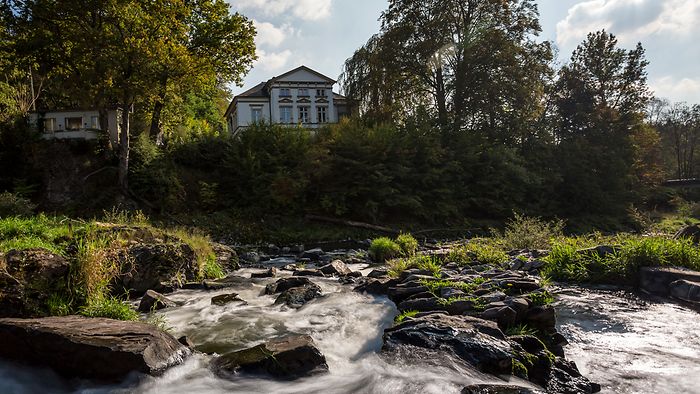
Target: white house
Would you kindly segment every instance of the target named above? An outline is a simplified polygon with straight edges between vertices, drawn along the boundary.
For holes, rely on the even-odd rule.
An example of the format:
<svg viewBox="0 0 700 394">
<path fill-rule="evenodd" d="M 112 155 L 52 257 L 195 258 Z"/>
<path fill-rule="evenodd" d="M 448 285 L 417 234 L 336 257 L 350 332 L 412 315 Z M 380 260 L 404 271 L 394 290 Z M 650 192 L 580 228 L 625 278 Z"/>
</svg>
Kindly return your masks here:
<svg viewBox="0 0 700 394">
<path fill-rule="evenodd" d="M 234 134 L 238 133 L 241 129 L 257 122 L 264 122 L 291 125 L 299 125 L 310 128 L 317 128 L 329 123 L 337 123 L 341 117 L 350 116 L 350 109 L 345 97 L 332 91 L 336 81 L 305 66 L 301 66 L 295 69 L 260 84 L 234 97 L 225 114 L 229 131 Z"/>
<path fill-rule="evenodd" d="M 115 144 L 119 141 L 119 133 L 121 118 L 121 110 L 107 110 L 106 124 L 102 124 L 99 111 L 91 109 L 76 109 L 74 110 L 65 110 L 43 111 L 33 112 L 29 114 L 29 124 L 41 133 L 42 138 L 47 139 L 77 139 L 94 140 L 107 133 L 112 143 Z"/>
</svg>

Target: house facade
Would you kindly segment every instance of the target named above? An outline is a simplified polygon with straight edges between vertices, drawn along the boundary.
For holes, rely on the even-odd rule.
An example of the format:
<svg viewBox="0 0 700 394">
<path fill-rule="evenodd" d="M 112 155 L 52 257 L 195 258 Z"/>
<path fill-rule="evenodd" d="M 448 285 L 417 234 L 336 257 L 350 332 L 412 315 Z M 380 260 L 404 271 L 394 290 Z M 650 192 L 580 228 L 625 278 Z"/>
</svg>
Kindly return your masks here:
<svg viewBox="0 0 700 394">
<path fill-rule="evenodd" d="M 119 141 L 119 131 L 121 120 L 121 111 L 117 110 L 108 110 L 106 118 L 101 120 L 99 111 L 91 109 L 66 110 L 44 111 L 33 112 L 29 114 L 29 120 L 30 126 L 40 133 L 43 139 L 75 139 L 94 140 L 99 138 L 107 133 L 112 143 L 115 144 Z"/>
<path fill-rule="evenodd" d="M 259 122 L 294 125 L 310 128 L 317 128 L 330 123 L 336 123 L 343 117 L 351 115 L 346 97 L 333 92 L 333 87 L 336 81 L 304 66 L 302 66 L 260 84 L 234 97 L 225 114 L 228 128 L 231 133 L 236 134 L 246 127 Z"/>
</svg>

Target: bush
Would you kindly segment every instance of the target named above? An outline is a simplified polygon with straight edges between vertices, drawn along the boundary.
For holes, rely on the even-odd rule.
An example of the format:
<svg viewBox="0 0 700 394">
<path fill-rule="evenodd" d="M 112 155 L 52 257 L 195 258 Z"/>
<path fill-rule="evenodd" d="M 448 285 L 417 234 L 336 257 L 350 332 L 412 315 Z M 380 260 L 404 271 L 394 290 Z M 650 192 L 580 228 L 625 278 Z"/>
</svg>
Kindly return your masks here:
<svg viewBox="0 0 700 394">
<path fill-rule="evenodd" d="M 454 248 L 449 253 L 447 258 L 449 262 L 453 262 L 462 265 L 470 265 L 475 263 L 494 265 L 496 266 L 508 261 L 508 255 L 496 245 L 490 243 L 486 240 L 480 239 L 474 239 L 465 245 Z"/>
<path fill-rule="evenodd" d="M 372 259 L 375 263 L 383 263 L 389 260 L 397 257 L 401 255 L 402 251 L 401 247 L 394 241 L 387 237 L 381 237 L 373 240 L 369 248 L 369 254 Z"/>
<path fill-rule="evenodd" d="M 7 217 L 14 216 L 27 217 L 32 215 L 36 205 L 29 200 L 13 193 L 5 192 L 0 194 L 0 217 Z"/>
<path fill-rule="evenodd" d="M 548 249 L 550 246 L 550 241 L 554 238 L 562 236 L 565 224 L 565 222 L 561 220 L 545 221 L 540 218 L 526 216 L 514 213 L 514 217 L 507 222 L 503 235 L 499 237 L 504 246 L 509 249 Z"/>
<path fill-rule="evenodd" d="M 418 241 L 410 234 L 400 234 L 395 241 L 401 249 L 403 257 L 410 257 L 415 255 L 418 249 Z"/>
<path fill-rule="evenodd" d="M 388 276 L 396 278 L 405 270 L 415 268 L 431 272 L 433 276 L 439 278 L 440 276 L 441 265 L 437 258 L 430 256 L 413 256 L 415 257 L 394 259 L 388 262 L 389 267 Z"/>
</svg>

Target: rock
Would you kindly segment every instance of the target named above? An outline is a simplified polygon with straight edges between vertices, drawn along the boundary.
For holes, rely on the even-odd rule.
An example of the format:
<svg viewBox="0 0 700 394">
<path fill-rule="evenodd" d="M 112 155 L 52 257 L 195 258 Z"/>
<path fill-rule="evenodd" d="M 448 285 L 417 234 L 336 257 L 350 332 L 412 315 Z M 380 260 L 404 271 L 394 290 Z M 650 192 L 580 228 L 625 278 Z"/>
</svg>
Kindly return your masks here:
<svg viewBox="0 0 700 394">
<path fill-rule="evenodd" d="M 555 332 L 556 318 L 554 309 L 550 304 L 545 306 L 535 306 L 528 311 L 526 318 L 527 324 L 545 333 L 551 333 Z"/>
<path fill-rule="evenodd" d="M 217 263 L 226 271 L 234 271 L 240 269 L 239 259 L 237 254 L 234 249 L 228 246 L 218 243 L 211 243 L 212 249 L 216 257 Z"/>
<path fill-rule="evenodd" d="M 402 302 L 397 306 L 400 311 L 415 311 L 422 312 L 431 311 L 435 310 L 442 309 L 442 305 L 440 304 L 438 299 L 433 296 L 429 298 L 422 298 L 416 299 L 406 300 Z"/>
<path fill-rule="evenodd" d="M 388 295 L 390 288 L 396 285 L 396 280 L 390 279 L 370 279 L 364 283 L 354 288 L 354 291 L 365 293 L 373 295 Z"/>
<path fill-rule="evenodd" d="M 324 273 L 318 270 L 312 269 L 304 269 L 302 270 L 298 270 L 294 271 L 293 276 L 318 277 L 325 277 Z"/>
<path fill-rule="evenodd" d="M 167 298 L 161 294 L 152 290 L 148 290 L 144 295 L 141 300 L 138 309 L 139 312 L 147 313 L 153 311 L 177 306 L 175 302 Z"/>
<path fill-rule="evenodd" d="M 212 305 L 223 306 L 230 303 L 235 302 L 241 302 L 247 304 L 246 300 L 241 299 L 237 293 L 231 293 L 229 294 L 224 294 L 212 297 L 211 302 Z"/>
<path fill-rule="evenodd" d="M 114 289 L 126 289 L 133 295 L 142 295 L 148 290 L 154 290 L 160 292 L 167 292 L 179 287 L 181 281 L 192 281 L 197 277 L 198 263 L 194 250 L 188 245 L 184 243 L 172 243 L 150 244 L 137 243 L 129 247 L 122 257 L 121 271 Z"/>
<path fill-rule="evenodd" d="M 534 269 L 538 269 L 544 266 L 547 263 L 543 260 L 539 259 L 536 259 L 532 261 L 532 268 Z"/>
<path fill-rule="evenodd" d="M 282 270 L 287 271 L 295 271 L 300 268 L 295 264 L 287 264 L 282 267 Z"/>
<path fill-rule="evenodd" d="M 539 283 L 533 280 L 521 279 L 508 279 L 499 281 L 499 287 L 503 288 L 508 290 L 513 289 L 520 291 L 522 293 L 538 290 L 540 287 Z"/>
<path fill-rule="evenodd" d="M 443 298 L 447 299 L 455 297 L 460 297 L 468 295 L 463 291 L 458 289 L 450 288 L 441 288 L 440 291 L 440 297 Z"/>
<path fill-rule="evenodd" d="M 316 347 L 311 337 L 304 335 L 302 336 L 293 336 L 272 340 L 249 349 L 230 353 L 217 358 L 212 363 L 212 367 L 217 374 L 226 378 L 232 378 L 236 373 L 267 374 L 279 379 L 295 379 L 329 371 L 325 358 Z"/>
<path fill-rule="evenodd" d="M 248 264 L 258 264 L 261 260 L 261 259 L 260 255 L 256 252 L 250 251 L 252 252 L 246 252 L 241 254 L 240 256 L 240 260 Z"/>
<path fill-rule="evenodd" d="M 63 257 L 43 249 L 30 249 L 20 251 L 11 249 L 4 257 L 0 256 L 0 317 L 29 317 L 44 316 L 49 314 L 47 302 L 52 295 L 67 294 L 67 286 L 70 269 L 70 263 Z"/>
<path fill-rule="evenodd" d="M 640 289 L 652 294 L 663 296 L 668 296 L 671 291 L 671 283 L 681 280 L 700 283 L 700 272 L 697 272 L 683 268 L 665 267 L 641 267 L 638 273 L 638 285 Z"/>
<path fill-rule="evenodd" d="M 680 239 L 687 238 L 692 240 L 696 244 L 700 242 L 700 227 L 696 224 L 686 226 L 682 228 L 674 235 L 673 239 Z"/>
<path fill-rule="evenodd" d="M 292 308 L 300 308 L 309 301 L 321 296 L 321 288 L 315 284 L 311 284 L 300 287 L 296 287 L 285 290 L 278 296 L 275 302 L 276 305 L 281 304 L 285 304 Z"/>
<path fill-rule="evenodd" d="M 305 251 L 304 251 L 300 257 L 303 259 L 308 259 L 311 261 L 315 262 L 321 260 L 321 257 L 326 254 L 325 253 L 322 249 L 318 248 L 317 248 L 309 250 Z"/>
<path fill-rule="evenodd" d="M 573 362 L 557 358 L 549 373 L 547 380 L 546 391 L 549 393 L 595 393 L 600 391 L 600 385 L 592 383 L 586 378 L 582 376 Z"/>
<path fill-rule="evenodd" d="M 512 356 L 509 344 L 495 323 L 466 316 L 450 316 L 438 314 L 433 314 L 417 319 L 411 319 L 386 330 L 384 334 L 384 352 L 391 351 L 403 346 L 413 346 L 446 352 L 468 363 L 483 372 L 494 374 L 511 374 L 512 362 Z"/>
<path fill-rule="evenodd" d="M 535 354 L 547 349 L 543 342 L 536 337 L 531 335 L 519 335 L 509 337 L 508 339 L 520 345 L 527 353 Z"/>
<path fill-rule="evenodd" d="M 389 296 L 395 303 L 399 303 L 404 300 L 413 295 L 429 291 L 429 289 L 425 286 L 416 281 L 417 282 L 411 282 L 399 284 L 389 289 Z"/>
<path fill-rule="evenodd" d="M 259 273 L 253 273 L 251 274 L 251 278 L 268 278 L 275 277 L 277 274 L 277 269 L 274 267 L 270 267 L 269 269 L 263 272 Z"/>
<path fill-rule="evenodd" d="M 475 302 L 470 300 L 457 300 L 446 304 L 443 308 L 451 315 L 463 315 L 467 313 L 475 310 Z"/>
<path fill-rule="evenodd" d="M 289 277 L 280 279 L 273 283 L 267 285 L 265 290 L 265 294 L 277 294 L 287 290 L 294 287 L 299 287 L 311 285 L 317 286 L 306 277 Z"/>
<path fill-rule="evenodd" d="M 328 276 L 343 276 L 350 275 L 352 272 L 345 263 L 340 260 L 335 260 L 330 263 L 320 268 L 320 271 L 324 274 Z"/>
<path fill-rule="evenodd" d="M 528 300 L 524 298 L 514 298 L 510 297 L 503 300 L 504 304 L 512 309 L 516 312 L 516 320 L 519 322 L 525 319 L 526 316 L 529 309 L 530 304 Z"/>
<path fill-rule="evenodd" d="M 518 270 L 522 268 L 523 266 L 523 262 L 521 259 L 517 258 L 514 258 L 509 264 L 509 269 L 512 270 Z"/>
<path fill-rule="evenodd" d="M 496 321 L 501 328 L 504 329 L 508 327 L 514 326 L 516 322 L 517 313 L 511 308 L 507 306 L 502 307 L 492 308 L 486 310 L 480 315 L 484 319 Z"/>
<path fill-rule="evenodd" d="M 504 293 L 500 291 L 496 291 L 494 292 L 488 293 L 481 296 L 479 297 L 482 299 L 487 303 L 502 301 L 508 296 Z"/>
<path fill-rule="evenodd" d="M 178 342 L 187 347 L 191 349 L 194 349 L 195 347 L 194 343 L 186 336 L 180 336 L 182 337 L 178 338 Z"/>
<path fill-rule="evenodd" d="M 485 384 L 476 384 L 465 387 L 461 392 L 461 394 L 545 394 L 545 392 L 540 390 L 524 387 L 513 385 Z"/>
<path fill-rule="evenodd" d="M 0 357 L 25 364 L 50 368 L 67 377 L 115 381 L 121 380 L 131 373 L 136 372 L 153 375 L 158 375 L 170 367 L 181 363 L 192 351 L 180 343 L 173 337 L 150 324 L 98 318 L 88 318 L 77 316 L 67 316 L 36 319 L 0 319 L 0 336 L 3 340 L 3 344 L 0 348 Z"/>
<path fill-rule="evenodd" d="M 388 270 L 386 269 L 373 269 L 366 277 L 379 279 L 384 278 L 388 277 Z"/>
<path fill-rule="evenodd" d="M 670 283 L 670 296 L 689 302 L 700 303 L 700 282 L 693 282 L 686 280 L 678 280 Z"/>
</svg>

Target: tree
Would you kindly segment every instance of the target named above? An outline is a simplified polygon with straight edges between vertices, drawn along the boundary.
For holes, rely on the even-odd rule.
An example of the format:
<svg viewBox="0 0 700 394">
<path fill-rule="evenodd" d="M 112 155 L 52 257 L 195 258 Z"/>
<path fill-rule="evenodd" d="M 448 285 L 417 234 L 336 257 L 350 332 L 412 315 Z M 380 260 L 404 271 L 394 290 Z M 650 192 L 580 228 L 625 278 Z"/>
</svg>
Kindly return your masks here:
<svg viewBox="0 0 700 394">
<path fill-rule="evenodd" d="M 130 0 L 59 1 L 55 0 L 15 0 L 7 2 L 11 11 L 18 55 L 31 59 L 38 65 L 39 71 L 53 82 L 53 89 L 68 93 L 68 100 L 83 100 L 104 109 L 114 105 L 122 110 L 119 144 L 119 184 L 123 193 L 128 193 L 128 178 L 131 129 L 131 114 L 135 106 L 158 102 L 169 81 L 173 80 L 183 84 L 190 84 L 194 81 L 215 83 L 239 82 L 242 74 L 247 71 L 255 57 L 254 37 L 255 31 L 251 21 L 238 14 L 230 15 L 226 3 L 222 0 L 173 1 L 157 0 L 146 2 Z"/>
<path fill-rule="evenodd" d="M 636 162 L 633 135 L 644 128 L 644 112 L 647 107 L 650 97 L 646 82 L 646 67 L 648 63 L 644 57 L 644 50 L 639 43 L 634 50 L 619 49 L 617 38 L 604 31 L 588 34 L 587 39 L 575 49 L 570 62 L 561 69 L 556 91 L 557 111 L 559 119 L 556 135 L 563 182 L 559 186 L 560 200 L 566 202 L 569 212 L 613 211 L 625 204 L 630 198 L 630 185 L 634 178 L 633 165 Z M 647 142 L 655 139 L 646 137 Z"/>
</svg>

